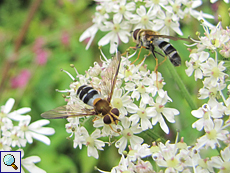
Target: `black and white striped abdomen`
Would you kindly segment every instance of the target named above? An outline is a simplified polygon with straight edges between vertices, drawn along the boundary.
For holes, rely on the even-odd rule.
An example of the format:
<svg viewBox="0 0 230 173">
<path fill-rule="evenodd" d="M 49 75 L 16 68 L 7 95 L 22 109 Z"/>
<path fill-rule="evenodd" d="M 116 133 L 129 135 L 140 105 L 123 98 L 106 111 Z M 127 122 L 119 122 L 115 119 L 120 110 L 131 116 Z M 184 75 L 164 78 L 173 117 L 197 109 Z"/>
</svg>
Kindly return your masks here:
<svg viewBox="0 0 230 173">
<path fill-rule="evenodd" d="M 93 106 L 93 102 L 96 98 L 100 98 L 100 96 L 97 90 L 96 90 L 92 87 L 87 85 L 83 85 L 79 87 L 77 91 L 77 95 L 84 103 L 89 105 L 92 106 Z"/>
<path fill-rule="evenodd" d="M 174 66 L 179 66 L 181 63 L 181 59 L 176 49 L 169 43 L 163 40 L 159 40 L 161 39 L 157 40 L 156 39 L 155 43 L 159 48 L 163 50 L 166 56 L 168 56 L 171 62 Z"/>
</svg>

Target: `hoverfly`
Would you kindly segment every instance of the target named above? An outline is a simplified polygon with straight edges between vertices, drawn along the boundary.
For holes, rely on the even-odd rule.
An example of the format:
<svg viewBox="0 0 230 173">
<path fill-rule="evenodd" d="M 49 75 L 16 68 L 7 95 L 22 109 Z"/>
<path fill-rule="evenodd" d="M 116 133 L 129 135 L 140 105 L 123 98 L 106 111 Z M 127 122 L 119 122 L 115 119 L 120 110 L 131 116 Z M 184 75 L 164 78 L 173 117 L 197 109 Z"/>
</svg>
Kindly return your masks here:
<svg viewBox="0 0 230 173">
<path fill-rule="evenodd" d="M 82 116 L 98 115 L 103 117 L 103 119 L 104 123 L 109 125 L 113 123 L 117 124 L 119 120 L 119 110 L 116 108 L 112 108 L 111 104 L 110 104 L 115 86 L 120 65 L 121 57 L 120 53 L 118 52 L 117 54 L 112 60 L 106 69 L 105 68 L 103 79 L 101 86 L 104 92 L 107 96 L 107 98 L 103 98 L 103 96 L 95 89 L 91 86 L 87 85 L 83 85 L 78 88 L 76 94 L 77 97 L 84 103 L 90 106 L 91 106 L 91 108 L 87 108 L 83 106 L 82 107 L 82 103 L 80 104 L 75 103 L 75 104 L 58 107 L 52 110 L 42 113 L 41 116 L 48 119 L 63 118 Z M 103 80 L 105 84 L 106 82 L 106 87 L 104 83 L 103 85 Z M 110 85 L 107 85 L 109 81 Z"/>
<path fill-rule="evenodd" d="M 191 41 L 190 39 L 186 38 L 182 38 L 164 35 L 161 35 L 157 32 L 152 30 L 146 29 L 136 29 L 133 33 L 132 35 L 133 39 L 136 44 L 136 47 L 134 48 L 142 48 L 142 47 L 151 51 L 156 60 L 157 60 L 155 53 L 160 54 L 158 55 L 164 56 L 155 50 L 155 47 L 159 47 L 164 53 L 167 57 L 168 56 L 171 62 L 174 66 L 179 66 L 181 63 L 181 59 L 176 49 L 168 42 L 160 38 L 165 38 L 175 40 L 175 41 L 178 40 Z"/>
</svg>

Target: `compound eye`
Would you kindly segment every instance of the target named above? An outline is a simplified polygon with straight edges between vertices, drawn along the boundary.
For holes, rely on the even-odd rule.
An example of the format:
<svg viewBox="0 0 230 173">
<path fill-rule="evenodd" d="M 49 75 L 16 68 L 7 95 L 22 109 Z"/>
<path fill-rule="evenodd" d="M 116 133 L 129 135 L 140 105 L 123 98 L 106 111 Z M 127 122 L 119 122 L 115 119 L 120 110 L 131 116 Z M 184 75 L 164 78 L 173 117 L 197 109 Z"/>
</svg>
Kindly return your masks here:
<svg viewBox="0 0 230 173">
<path fill-rule="evenodd" d="M 133 36 L 134 40 L 137 40 L 137 35 L 141 29 L 137 29 L 133 32 Z"/>
<path fill-rule="evenodd" d="M 114 115 L 119 116 L 119 110 L 117 108 L 113 108 L 111 111 Z"/>
<path fill-rule="evenodd" d="M 103 119 L 104 123 L 107 124 L 111 124 L 112 123 L 111 119 L 109 115 L 105 115 Z"/>
</svg>

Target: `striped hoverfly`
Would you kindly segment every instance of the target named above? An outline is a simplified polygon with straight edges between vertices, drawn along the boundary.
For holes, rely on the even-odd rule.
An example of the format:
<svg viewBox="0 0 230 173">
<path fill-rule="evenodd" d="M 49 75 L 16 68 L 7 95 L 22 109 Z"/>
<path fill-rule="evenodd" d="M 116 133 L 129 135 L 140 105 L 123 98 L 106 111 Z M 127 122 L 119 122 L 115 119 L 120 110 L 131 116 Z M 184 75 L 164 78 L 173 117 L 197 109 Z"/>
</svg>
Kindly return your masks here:
<svg viewBox="0 0 230 173">
<path fill-rule="evenodd" d="M 90 108 L 86 108 L 86 107 L 81 104 L 76 103 L 63 106 L 55 108 L 55 109 L 42 113 L 41 116 L 48 119 L 63 118 L 73 117 L 90 116 L 97 115 L 102 117 L 105 124 L 117 124 L 119 120 L 119 111 L 117 108 L 113 108 L 110 103 L 112 98 L 113 93 L 116 83 L 117 77 L 119 70 L 120 66 L 121 56 L 119 52 L 117 52 L 117 55 L 113 57 L 112 61 L 110 63 L 106 69 L 105 68 L 103 79 L 101 84 L 101 88 L 107 97 L 108 98 L 104 98 L 100 93 L 100 92 L 93 88 L 92 86 L 88 85 L 83 85 L 78 88 L 76 92 L 76 96 L 84 103 L 83 105 L 86 104 L 90 106 Z M 106 85 L 104 84 L 102 83 L 106 83 Z"/>
<path fill-rule="evenodd" d="M 164 57 L 163 55 L 156 51 L 155 52 L 155 47 L 157 47 L 161 49 L 168 58 L 169 56 L 169 58 L 171 62 L 174 66 L 179 66 L 181 63 L 181 59 L 176 49 L 168 42 L 164 40 L 163 39 L 163 38 L 170 39 L 175 41 L 178 40 L 191 41 L 190 39 L 186 38 L 182 38 L 164 35 L 160 35 L 158 32 L 148 29 L 136 29 L 132 34 L 133 40 L 136 44 L 136 47 L 134 48 L 144 48 L 150 50 L 153 55 L 157 61 L 155 54 L 156 53 Z"/>
</svg>

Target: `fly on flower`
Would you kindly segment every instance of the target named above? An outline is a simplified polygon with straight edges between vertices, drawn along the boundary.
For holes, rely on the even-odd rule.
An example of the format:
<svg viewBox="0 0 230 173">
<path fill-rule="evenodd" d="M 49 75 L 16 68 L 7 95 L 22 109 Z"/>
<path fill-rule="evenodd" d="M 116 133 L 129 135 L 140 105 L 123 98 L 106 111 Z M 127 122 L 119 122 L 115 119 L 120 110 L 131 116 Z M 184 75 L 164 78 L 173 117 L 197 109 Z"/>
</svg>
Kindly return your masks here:
<svg viewBox="0 0 230 173">
<path fill-rule="evenodd" d="M 101 88 L 107 97 L 108 98 L 105 98 L 96 90 L 91 86 L 87 85 L 83 85 L 78 88 L 76 94 L 78 98 L 82 101 L 81 103 L 69 104 L 65 106 L 58 107 L 52 110 L 43 113 L 40 115 L 44 118 L 52 119 L 59 118 L 63 118 L 85 116 L 95 115 L 102 116 L 103 118 L 104 123 L 109 125 L 113 123 L 113 124 L 117 124 L 119 120 L 119 111 L 117 108 L 113 108 L 110 103 L 112 98 L 113 93 L 116 83 L 117 77 L 119 70 L 121 58 L 121 56 L 119 52 L 117 52 L 117 55 L 113 57 L 113 58 L 108 67 L 107 67 L 103 76 L 101 84 Z M 86 108 L 82 102 L 83 102 L 88 105 L 92 107 L 90 108 Z"/>
<path fill-rule="evenodd" d="M 155 55 L 155 53 L 156 53 L 164 57 L 162 54 L 156 51 L 155 52 L 155 47 L 157 47 L 161 49 L 168 58 L 169 56 L 169 58 L 171 62 L 174 66 L 179 66 L 181 63 L 181 59 L 176 49 L 168 42 L 162 39 L 171 39 L 175 41 L 179 40 L 190 41 L 192 41 L 190 39 L 186 38 L 182 38 L 164 35 L 161 35 L 157 32 L 152 30 L 146 29 L 135 29 L 137 30 L 133 31 L 133 36 L 132 34 L 133 39 L 136 44 L 136 47 L 134 48 L 143 48 L 147 49 L 151 51 L 156 60 L 156 64 L 155 71 L 157 70 L 158 66 L 158 60 Z M 139 58 L 140 53 L 139 51 L 138 57 L 134 62 Z"/>
</svg>

